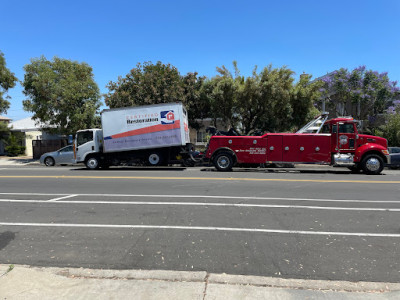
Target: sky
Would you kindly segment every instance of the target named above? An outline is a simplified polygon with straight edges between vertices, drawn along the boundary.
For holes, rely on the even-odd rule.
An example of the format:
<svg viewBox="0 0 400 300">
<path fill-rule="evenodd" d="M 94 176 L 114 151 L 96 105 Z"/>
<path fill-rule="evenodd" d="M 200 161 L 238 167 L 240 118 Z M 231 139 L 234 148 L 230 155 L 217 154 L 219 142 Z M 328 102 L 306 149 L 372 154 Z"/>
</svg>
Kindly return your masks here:
<svg viewBox="0 0 400 300">
<path fill-rule="evenodd" d="M 29 64 L 31 59 L 44 55 L 49 60 L 55 56 L 89 64 L 93 68 L 94 78 L 103 94 L 108 92 L 107 83 L 127 74 L 138 63 L 147 61 L 169 63 L 176 67 L 182 75 L 191 72 L 197 72 L 203 76 L 212 77 L 216 75 L 216 67 L 224 65 L 232 70 L 232 62 L 236 60 L 242 75 L 249 76 L 256 64 L 260 70 L 270 64 L 274 67 L 286 66 L 295 72 L 296 81 L 303 72 L 316 78 L 340 68 L 353 69 L 361 65 L 379 72 L 387 72 L 391 81 L 400 81 L 400 0 L 389 0 L 313 1 L 309 0 L 241 1 L 230 0 L 166 1 L 120 1 L 88 1 L 0 0 L 0 49 L 4 54 L 8 68 L 22 81 L 24 77 L 24 65 Z M 22 108 L 22 101 L 27 98 L 22 93 L 23 87 L 19 84 L 9 92 L 11 106 L 6 116 L 15 121 L 33 115 Z"/>
</svg>

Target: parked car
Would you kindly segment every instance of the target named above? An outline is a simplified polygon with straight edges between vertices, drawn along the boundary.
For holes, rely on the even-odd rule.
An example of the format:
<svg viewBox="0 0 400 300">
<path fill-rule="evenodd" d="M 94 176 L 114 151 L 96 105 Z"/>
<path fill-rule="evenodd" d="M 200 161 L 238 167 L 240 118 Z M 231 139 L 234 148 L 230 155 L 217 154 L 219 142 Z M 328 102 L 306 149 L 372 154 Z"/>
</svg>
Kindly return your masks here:
<svg viewBox="0 0 400 300">
<path fill-rule="evenodd" d="M 387 166 L 390 167 L 388 168 L 395 169 L 400 168 L 400 147 L 388 147 L 389 152 L 391 160 L 391 164 Z"/>
<path fill-rule="evenodd" d="M 53 152 L 49 152 L 44 154 L 40 157 L 40 163 L 45 165 L 48 166 L 53 166 L 57 164 L 70 164 L 74 163 L 74 158 L 73 147 L 74 146 L 70 145 Z"/>
</svg>

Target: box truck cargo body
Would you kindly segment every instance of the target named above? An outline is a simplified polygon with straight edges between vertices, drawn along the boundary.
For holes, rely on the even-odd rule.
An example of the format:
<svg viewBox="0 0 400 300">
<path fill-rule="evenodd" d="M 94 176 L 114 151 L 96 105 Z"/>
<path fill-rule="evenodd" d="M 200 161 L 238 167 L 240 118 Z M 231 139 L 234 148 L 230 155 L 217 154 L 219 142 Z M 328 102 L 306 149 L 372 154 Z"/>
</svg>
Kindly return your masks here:
<svg viewBox="0 0 400 300">
<path fill-rule="evenodd" d="M 84 162 L 88 168 L 93 169 L 100 167 L 107 167 L 111 165 L 126 164 L 130 164 L 134 162 L 140 162 L 152 165 L 160 165 L 169 163 L 181 159 L 188 153 L 191 148 L 189 135 L 188 118 L 187 112 L 182 103 L 167 103 L 154 105 L 102 110 L 101 117 L 102 129 L 93 129 L 81 130 L 77 132 L 75 146 L 76 162 Z"/>
</svg>

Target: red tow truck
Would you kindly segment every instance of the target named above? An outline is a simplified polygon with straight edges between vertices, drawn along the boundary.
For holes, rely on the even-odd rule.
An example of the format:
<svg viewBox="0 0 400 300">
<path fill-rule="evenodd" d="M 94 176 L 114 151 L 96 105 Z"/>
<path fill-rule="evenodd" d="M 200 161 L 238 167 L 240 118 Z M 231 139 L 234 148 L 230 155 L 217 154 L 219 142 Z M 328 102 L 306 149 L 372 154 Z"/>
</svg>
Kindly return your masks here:
<svg viewBox="0 0 400 300">
<path fill-rule="evenodd" d="M 350 117 L 341 117 L 328 120 L 328 113 L 319 116 L 295 133 L 267 133 L 261 136 L 212 136 L 206 150 L 205 157 L 209 159 L 218 171 L 229 171 L 235 166 L 254 164 L 277 163 L 325 164 L 340 167 L 347 167 L 355 172 L 362 171 L 367 174 L 375 175 L 380 174 L 386 164 L 390 164 L 390 158 L 387 146 L 387 140 L 381 137 L 359 134 L 357 128 L 357 121 Z"/>
</svg>

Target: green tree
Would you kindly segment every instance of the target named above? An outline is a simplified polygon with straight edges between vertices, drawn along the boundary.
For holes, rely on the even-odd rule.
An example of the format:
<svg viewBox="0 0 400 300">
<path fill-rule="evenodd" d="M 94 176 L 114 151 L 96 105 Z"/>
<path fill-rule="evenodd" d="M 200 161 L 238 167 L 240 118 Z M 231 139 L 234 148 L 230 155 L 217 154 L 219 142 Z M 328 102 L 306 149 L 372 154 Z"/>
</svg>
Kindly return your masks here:
<svg viewBox="0 0 400 300">
<path fill-rule="evenodd" d="M 10 134 L 10 130 L 7 123 L 5 122 L 0 122 L 0 141 L 1 141 L 5 142 Z"/>
<path fill-rule="evenodd" d="M 291 105 L 293 110 L 292 119 L 292 126 L 297 129 L 301 128 L 304 125 L 310 121 L 315 117 L 320 114 L 320 111 L 314 107 L 314 103 L 315 103 L 320 99 L 321 95 L 320 89 L 323 85 L 323 83 L 319 81 L 311 82 L 311 75 L 306 74 L 302 74 L 299 81 L 295 84 L 292 90 L 291 101 Z"/>
<path fill-rule="evenodd" d="M 184 102 L 184 88 L 182 83 L 182 79 L 177 68 L 169 64 L 165 65 L 158 61 L 155 65 L 150 62 L 146 62 L 142 64 L 138 63 L 136 67 L 131 70 L 124 78 L 120 76 L 116 82 L 110 81 L 107 86 L 109 93 L 105 95 L 105 104 L 111 108 L 154 104 L 180 101 Z"/>
<path fill-rule="evenodd" d="M 384 125 L 379 128 L 382 134 L 379 134 L 384 137 L 388 140 L 389 147 L 390 146 L 400 146 L 400 100 L 395 100 L 394 102 L 393 100 L 393 105 L 389 107 L 387 116 L 386 117 L 387 121 Z"/>
<path fill-rule="evenodd" d="M 241 76 L 235 60 L 233 63 L 234 71 L 234 75 L 225 67 L 217 68 L 220 76 L 213 80 L 224 78 L 226 82 L 230 83 L 227 90 L 231 93 L 225 93 L 226 96 L 219 99 L 215 96 L 219 94 L 214 89 L 211 96 L 215 102 L 228 108 L 224 111 L 220 108 L 214 111 L 221 117 L 230 120 L 230 125 L 236 124 L 241 130 L 242 134 L 250 134 L 257 130 L 273 132 L 283 131 L 287 131 L 304 124 L 312 117 L 315 110 L 313 107 L 313 100 L 318 99 L 319 93 L 318 88 L 322 83 L 310 83 L 311 75 L 302 75 L 299 82 L 294 85 L 294 72 L 285 67 L 278 68 L 274 68 L 270 65 L 264 68 L 261 72 L 257 72 L 257 66 L 255 66 L 250 77 Z"/>
<path fill-rule="evenodd" d="M 238 119 L 237 118 L 237 114 L 235 114 L 235 103 L 236 87 L 234 78 L 226 68 L 223 65 L 221 69 L 217 67 L 218 75 L 211 79 L 208 88 L 210 93 L 207 98 L 210 100 L 210 109 L 211 117 L 215 120 L 220 119 L 226 126 L 231 127 L 236 127 Z"/>
<path fill-rule="evenodd" d="M 41 122 L 47 126 L 47 131 L 65 134 L 71 134 L 80 129 L 93 127 L 96 120 L 96 115 L 101 104 L 99 90 L 97 85 L 94 80 L 92 69 L 88 64 L 55 57 L 50 61 L 43 56 L 32 60 L 31 63 L 24 66 L 25 72 L 23 85 L 24 89 L 24 94 L 30 99 L 23 101 L 24 110 L 34 112 L 33 119 Z"/>
<path fill-rule="evenodd" d="M 110 90 L 105 96 L 105 103 L 111 108 L 145 105 L 175 102 L 181 102 L 187 107 L 190 125 L 194 128 L 199 128 L 200 124 L 195 120 L 204 118 L 206 112 L 210 110 L 206 99 L 201 92 L 202 86 L 206 79 L 205 77 L 199 77 L 197 73 L 188 73 L 182 77 L 177 68 L 169 64 L 164 64 L 160 61 L 155 64 L 148 62 L 142 64 L 138 63 L 136 67 L 131 70 L 124 78 L 120 76 L 116 82 L 110 81 L 106 87 Z"/>
<path fill-rule="evenodd" d="M 6 150 L 8 156 L 16 156 L 21 155 L 25 153 L 25 146 L 22 146 L 22 138 L 23 134 L 19 132 L 14 132 L 9 135 L 7 139 L 5 144 L 6 144 L 5 150 Z"/>
<path fill-rule="evenodd" d="M 7 91 L 11 88 L 13 88 L 18 80 L 12 72 L 6 67 L 6 63 L 4 55 L 0 50 L 0 114 L 5 113 L 6 113 L 10 106 L 10 102 L 6 99 L 9 99 L 9 96 L 6 96 Z"/>
<path fill-rule="evenodd" d="M 198 120 L 210 117 L 211 106 L 209 100 L 203 91 L 203 87 L 206 81 L 206 77 L 200 77 L 195 73 L 188 73 L 182 77 L 182 81 L 184 90 L 184 94 L 183 98 L 189 115 L 189 123 L 191 127 L 197 130 L 201 128 L 201 124 Z"/>
</svg>

